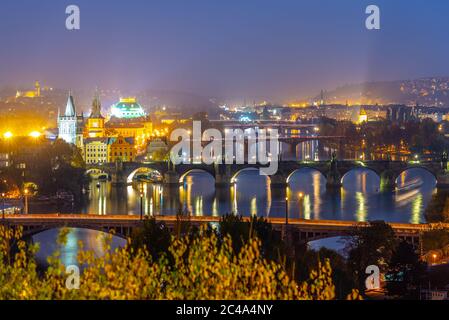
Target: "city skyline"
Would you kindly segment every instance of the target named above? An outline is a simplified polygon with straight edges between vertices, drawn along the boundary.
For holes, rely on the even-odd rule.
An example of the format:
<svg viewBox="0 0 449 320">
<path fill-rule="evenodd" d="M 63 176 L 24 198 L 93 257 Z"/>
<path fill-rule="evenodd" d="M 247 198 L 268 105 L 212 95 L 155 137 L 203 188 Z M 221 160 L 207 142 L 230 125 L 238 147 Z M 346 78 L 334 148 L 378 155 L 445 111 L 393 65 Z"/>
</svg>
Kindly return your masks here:
<svg viewBox="0 0 449 320">
<path fill-rule="evenodd" d="M 364 25 L 366 17 L 365 9 L 369 2 L 363 0 L 357 5 L 327 1 L 306 2 L 286 1 L 281 5 L 265 1 L 242 3 L 231 2 L 213 3 L 202 1 L 187 4 L 176 1 L 168 3 L 157 1 L 133 1 L 131 5 L 124 7 L 119 4 L 101 1 L 93 3 L 77 0 L 81 13 L 81 30 L 69 31 L 65 29 L 65 8 L 69 3 L 44 1 L 37 8 L 31 1 L 8 2 L 0 15 L 0 39 L 9 46 L 0 53 L 0 60 L 5 62 L 0 67 L 0 86 L 13 85 L 21 86 L 37 79 L 66 88 L 85 89 L 97 86 L 107 88 L 121 88 L 126 91 L 151 89 L 180 91 L 209 96 L 232 97 L 265 97 L 282 101 L 316 95 L 321 89 L 328 90 L 347 84 L 449 75 L 449 70 L 445 58 L 449 52 L 449 45 L 442 40 L 448 23 L 443 14 L 449 9 L 449 4 L 438 2 L 431 9 L 419 2 L 376 2 L 381 11 L 381 30 L 367 30 Z"/>
<path fill-rule="evenodd" d="M 107 0 L 14 0 L 1 3 L 0 19 L 0 300 L 151 300 L 168 315 L 207 317 L 211 315 L 277 315 L 282 308 L 276 301 L 291 300 L 300 311 L 304 300 L 449 300 L 449 62 L 449 44 L 447 40 L 449 1 L 341 0 L 132 0 L 128 2 Z"/>
</svg>

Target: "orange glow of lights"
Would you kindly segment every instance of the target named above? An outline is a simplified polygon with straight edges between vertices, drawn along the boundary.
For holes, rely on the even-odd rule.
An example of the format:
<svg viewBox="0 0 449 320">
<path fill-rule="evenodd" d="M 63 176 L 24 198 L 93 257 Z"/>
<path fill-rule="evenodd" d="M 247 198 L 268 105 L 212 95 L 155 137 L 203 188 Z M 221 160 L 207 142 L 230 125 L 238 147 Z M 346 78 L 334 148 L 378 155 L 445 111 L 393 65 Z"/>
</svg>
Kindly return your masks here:
<svg viewBox="0 0 449 320">
<path fill-rule="evenodd" d="M 37 138 L 39 138 L 41 135 L 41 133 L 37 131 L 34 131 L 30 133 L 30 137 Z"/>
<path fill-rule="evenodd" d="M 5 133 L 4 132 L 3 136 L 5 139 L 9 139 L 13 137 L 13 134 L 9 131 Z"/>
</svg>

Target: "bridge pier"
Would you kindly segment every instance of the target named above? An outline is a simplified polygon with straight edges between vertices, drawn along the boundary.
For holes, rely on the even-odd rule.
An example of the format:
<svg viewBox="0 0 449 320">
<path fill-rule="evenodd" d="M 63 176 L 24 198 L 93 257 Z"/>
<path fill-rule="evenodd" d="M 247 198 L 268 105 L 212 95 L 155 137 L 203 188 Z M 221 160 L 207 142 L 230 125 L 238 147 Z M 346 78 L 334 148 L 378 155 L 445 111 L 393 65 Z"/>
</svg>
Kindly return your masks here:
<svg viewBox="0 0 449 320">
<path fill-rule="evenodd" d="M 219 202 L 225 203 L 227 202 L 231 202 L 231 188 L 225 186 L 219 187 L 217 186 L 215 189 L 215 196 Z"/>
<path fill-rule="evenodd" d="M 341 177 L 339 174 L 335 174 L 329 173 L 327 177 L 326 186 L 327 189 L 333 190 L 340 189 L 342 186 Z"/>
<path fill-rule="evenodd" d="M 215 176 L 215 186 L 218 187 L 230 187 L 232 184 L 232 177 L 227 175 L 222 175 L 218 174 L 216 175 Z"/>
<path fill-rule="evenodd" d="M 113 172 L 111 175 L 111 182 L 112 186 L 126 186 L 127 184 L 127 177 L 125 177 L 123 173 L 121 171 L 119 172 Z"/>
<path fill-rule="evenodd" d="M 127 185 L 127 177 L 124 173 L 124 165 L 122 161 L 118 160 L 114 163 L 114 169 L 111 175 L 111 184 L 114 186 L 122 186 Z"/>
<path fill-rule="evenodd" d="M 438 175 L 437 176 L 437 186 L 436 184 L 437 189 L 449 189 L 449 174 L 445 172 Z"/>
<path fill-rule="evenodd" d="M 332 157 L 329 168 L 329 171 L 326 178 L 327 179 L 326 186 L 327 189 L 337 189 L 339 190 L 342 186 L 342 178 L 340 173 L 337 167 L 337 156 L 335 151 L 332 155 Z"/>
<path fill-rule="evenodd" d="M 178 185 L 170 184 L 163 188 L 163 201 L 161 205 L 159 214 L 162 216 L 173 216 L 184 211 L 183 203 L 181 201 L 180 194 L 179 181 Z"/>
<path fill-rule="evenodd" d="M 232 184 L 232 178 L 231 167 L 228 165 L 215 165 L 215 186 L 218 187 L 230 187 Z"/>
<path fill-rule="evenodd" d="M 281 142 L 280 155 L 282 160 L 295 160 L 296 158 L 296 150 L 297 144 L 288 142 Z"/>
<path fill-rule="evenodd" d="M 179 186 L 180 182 L 180 176 L 177 172 L 173 171 L 168 171 L 164 174 L 163 181 L 164 185 L 171 186 Z"/>
<path fill-rule="evenodd" d="M 388 170 L 387 171 L 383 171 L 380 175 L 380 191 L 383 192 L 391 192 L 395 190 L 396 186 L 396 176 L 393 171 Z"/>
<path fill-rule="evenodd" d="M 271 176 L 270 177 L 270 186 L 274 188 L 285 188 L 288 186 L 287 179 L 284 175 L 280 174 L 276 174 Z"/>
<path fill-rule="evenodd" d="M 270 189 L 272 202 L 278 204 L 283 204 L 280 206 L 284 206 L 285 204 L 285 200 L 288 195 L 287 188 L 283 187 L 277 188 L 279 187 L 271 187 Z"/>
</svg>

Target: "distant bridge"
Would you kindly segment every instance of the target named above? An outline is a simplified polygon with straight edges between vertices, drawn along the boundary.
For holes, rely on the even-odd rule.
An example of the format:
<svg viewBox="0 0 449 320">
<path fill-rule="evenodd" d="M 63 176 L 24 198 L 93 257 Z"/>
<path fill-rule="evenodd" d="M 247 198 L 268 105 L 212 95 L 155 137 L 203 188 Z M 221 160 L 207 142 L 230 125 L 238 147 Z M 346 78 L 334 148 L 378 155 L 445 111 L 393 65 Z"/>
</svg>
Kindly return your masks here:
<svg viewBox="0 0 449 320">
<path fill-rule="evenodd" d="M 313 169 L 321 173 L 327 182 L 327 186 L 331 188 L 338 188 L 342 186 L 342 180 L 345 175 L 352 170 L 362 168 L 376 173 L 380 178 L 380 191 L 392 191 L 396 186 L 396 181 L 403 171 L 415 168 L 420 168 L 426 170 L 435 177 L 438 188 L 449 188 L 449 174 L 447 161 L 418 161 L 414 162 L 396 161 L 338 161 L 334 159 L 330 161 L 278 161 L 278 171 L 273 175 L 268 177 L 272 187 L 284 187 L 288 185 L 293 174 L 302 169 L 306 168 Z M 135 174 L 140 171 L 151 170 L 158 171 L 164 177 L 163 182 L 167 185 L 179 186 L 185 176 L 192 172 L 199 171 L 207 173 L 215 179 L 216 186 L 229 186 L 233 184 L 240 173 L 250 169 L 259 169 L 267 166 L 249 163 L 241 164 L 214 164 L 210 165 L 199 163 L 174 165 L 169 162 L 160 162 L 140 163 L 135 162 L 131 163 L 112 163 L 100 165 L 89 165 L 87 170 L 95 170 L 104 172 L 110 175 L 113 185 L 126 185 L 131 183 Z"/>
<path fill-rule="evenodd" d="M 33 214 L 31 215 L 7 215 L 1 223 L 11 227 L 23 227 L 24 236 L 31 236 L 51 229 L 67 227 L 70 228 L 81 228 L 105 232 L 108 233 L 112 231 L 117 237 L 126 238 L 130 236 L 133 229 L 142 226 L 143 221 L 139 216 L 133 215 L 108 215 L 62 214 Z M 304 243 L 325 238 L 340 236 L 347 236 L 357 229 L 365 227 L 370 224 L 366 222 L 344 221 L 319 220 L 289 219 L 287 225 L 284 218 L 277 218 L 267 217 L 266 220 L 273 225 L 274 229 L 280 232 L 287 232 L 289 236 L 288 240 L 297 243 Z M 436 227 L 449 229 L 449 224 L 420 224 L 390 223 L 398 238 L 405 240 L 416 246 L 419 244 L 422 233 Z M 172 231 L 177 221 L 188 221 L 193 225 L 198 226 L 211 223 L 218 223 L 221 217 L 200 217 L 194 216 L 184 217 L 180 220 L 175 216 L 156 216 L 155 219 L 160 222 L 164 222 Z M 243 218 L 247 220 L 250 218 Z"/>
</svg>

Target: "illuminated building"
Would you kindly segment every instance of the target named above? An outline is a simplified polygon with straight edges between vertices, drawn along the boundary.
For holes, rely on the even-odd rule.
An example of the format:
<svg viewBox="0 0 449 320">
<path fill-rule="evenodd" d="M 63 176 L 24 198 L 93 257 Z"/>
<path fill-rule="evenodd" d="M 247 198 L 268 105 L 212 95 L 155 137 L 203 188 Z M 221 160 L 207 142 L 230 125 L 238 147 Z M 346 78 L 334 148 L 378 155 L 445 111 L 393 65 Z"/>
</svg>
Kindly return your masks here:
<svg viewBox="0 0 449 320">
<path fill-rule="evenodd" d="M 116 137 L 120 136 L 127 137 L 132 137 L 138 139 L 144 139 L 151 136 L 152 130 L 152 123 L 150 118 L 146 117 L 131 119 L 120 119 L 113 117 L 106 124 L 106 133 L 108 137 Z"/>
<path fill-rule="evenodd" d="M 128 119 L 145 117 L 146 115 L 141 105 L 137 102 L 135 98 L 121 98 L 120 101 L 111 107 L 111 115 L 116 118 L 123 119 L 121 118 Z"/>
<path fill-rule="evenodd" d="M 83 154 L 84 160 L 86 164 L 102 164 L 107 162 L 108 148 L 108 138 L 85 138 L 84 141 L 84 150 Z"/>
<path fill-rule="evenodd" d="M 7 168 L 9 167 L 11 163 L 10 154 L 6 152 L 0 152 L 0 168 Z"/>
<path fill-rule="evenodd" d="M 79 132 L 78 125 L 83 122 L 83 115 L 77 116 L 76 111 L 75 105 L 73 97 L 70 92 L 68 99 L 65 110 L 65 113 L 62 115 L 59 114 L 59 108 L 58 111 L 58 120 L 59 138 L 71 144 L 76 144 L 78 147 L 80 144 L 79 138 L 77 136 Z"/>
<path fill-rule="evenodd" d="M 121 98 L 120 101 L 111 107 L 111 111 L 112 115 L 108 122 L 106 122 L 105 127 L 106 131 L 105 136 L 115 138 L 121 137 L 128 138 L 133 138 L 133 143 L 137 146 L 143 147 L 151 136 L 153 131 L 153 125 L 150 117 L 146 115 L 141 105 L 137 102 L 135 98 Z"/>
<path fill-rule="evenodd" d="M 125 138 L 122 136 L 115 138 L 108 138 L 108 162 L 112 163 L 117 161 L 126 162 L 132 162 L 135 160 L 136 152 L 133 138 Z"/>
<path fill-rule="evenodd" d="M 105 136 L 105 119 L 101 113 L 101 103 L 99 98 L 98 93 L 96 93 L 92 104 L 92 109 L 85 128 L 85 136 L 91 138 L 100 138 Z"/>
<path fill-rule="evenodd" d="M 366 112 L 364 108 L 362 107 L 361 106 L 360 111 L 358 118 L 358 123 L 363 123 L 368 121 L 368 117 Z"/>
<path fill-rule="evenodd" d="M 122 146 L 118 147 L 117 154 L 120 155 L 120 147 L 127 151 L 122 151 L 122 157 L 126 152 L 126 159 L 134 159 L 138 150 L 143 152 L 146 145 L 147 140 L 151 138 L 153 131 L 153 125 L 150 117 L 146 116 L 135 117 L 135 115 L 144 114 L 139 104 L 134 105 L 135 110 L 131 112 L 129 108 L 123 111 L 120 115 L 126 115 L 122 119 L 112 115 L 108 122 L 102 114 L 100 98 L 96 92 L 92 105 L 90 116 L 86 118 L 76 115 L 76 110 L 73 97 L 70 94 L 64 115 L 58 115 L 58 119 L 59 137 L 70 143 L 74 144 L 80 149 L 84 159 L 89 164 L 107 162 L 108 158 L 106 145 L 109 145 L 120 138 L 124 138 L 126 142 Z M 116 104 L 117 108 L 124 108 L 124 104 L 132 104 L 136 99 L 121 99 L 121 107 Z M 131 140 L 133 150 L 129 151 L 126 146 Z M 115 151 L 111 154 L 115 162 Z M 112 140 L 106 140 L 109 138 L 115 138 Z"/>
<path fill-rule="evenodd" d="M 16 94 L 16 98 L 36 98 L 41 97 L 41 89 L 39 81 L 36 81 L 35 84 L 35 89 L 32 91 L 23 91 L 25 92 L 17 91 Z"/>
</svg>

